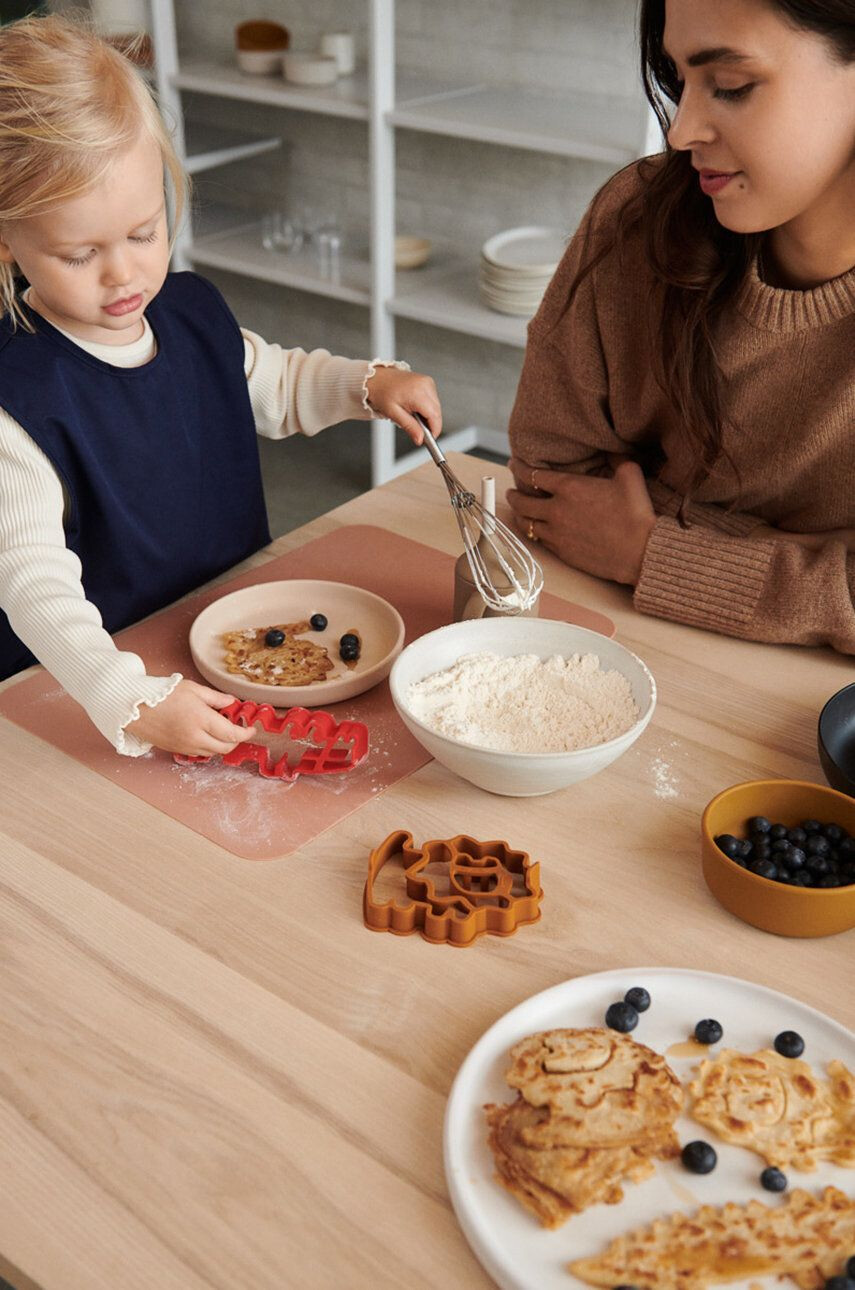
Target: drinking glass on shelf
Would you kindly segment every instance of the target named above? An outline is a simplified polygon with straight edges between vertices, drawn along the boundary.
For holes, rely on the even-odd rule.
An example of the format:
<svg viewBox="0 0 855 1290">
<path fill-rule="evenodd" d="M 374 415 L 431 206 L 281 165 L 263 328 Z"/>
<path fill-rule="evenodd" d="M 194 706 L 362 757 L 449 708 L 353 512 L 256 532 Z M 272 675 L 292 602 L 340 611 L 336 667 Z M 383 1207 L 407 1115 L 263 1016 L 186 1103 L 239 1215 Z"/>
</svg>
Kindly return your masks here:
<svg viewBox="0 0 855 1290">
<path fill-rule="evenodd" d="M 261 236 L 262 244 L 265 250 L 286 253 L 297 252 L 303 243 L 303 235 L 302 230 L 297 222 L 286 216 L 280 211 L 272 211 L 263 215 L 261 225 Z"/>
<path fill-rule="evenodd" d="M 342 233 L 337 221 L 332 218 L 319 225 L 314 234 L 314 239 L 317 250 L 319 270 L 321 276 L 336 282 L 340 281 L 341 263 Z"/>
</svg>

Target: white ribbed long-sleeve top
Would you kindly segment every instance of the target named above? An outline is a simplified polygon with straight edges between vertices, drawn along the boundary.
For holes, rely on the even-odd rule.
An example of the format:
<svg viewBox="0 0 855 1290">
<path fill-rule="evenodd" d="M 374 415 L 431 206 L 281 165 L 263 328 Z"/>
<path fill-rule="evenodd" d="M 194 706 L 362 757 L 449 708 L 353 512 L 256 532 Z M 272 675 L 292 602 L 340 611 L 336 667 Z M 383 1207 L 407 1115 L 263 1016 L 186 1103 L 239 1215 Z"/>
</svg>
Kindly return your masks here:
<svg viewBox="0 0 855 1290">
<path fill-rule="evenodd" d="M 0 603 L 17 635 L 86 712 L 95 725 L 120 753 L 139 757 L 151 748 L 125 729 L 139 714 L 140 704 L 155 705 L 167 697 L 182 678 L 180 672 L 167 677 L 147 675 L 142 658 L 118 647 L 103 627 L 99 610 L 85 598 L 80 559 L 66 546 L 63 521 L 68 499 L 61 481 L 47 456 L 16 421 L 0 408 Z M 382 360 L 373 363 L 334 356 L 325 350 L 283 349 L 242 328 L 245 351 L 244 365 L 257 433 L 276 440 L 296 433 L 311 435 L 343 420 L 372 418 L 366 384 Z M 156 340 L 145 317 L 141 338 L 124 346 L 101 345 L 62 333 L 81 348 L 114 366 L 133 367 L 149 362 L 156 352 Z"/>
</svg>

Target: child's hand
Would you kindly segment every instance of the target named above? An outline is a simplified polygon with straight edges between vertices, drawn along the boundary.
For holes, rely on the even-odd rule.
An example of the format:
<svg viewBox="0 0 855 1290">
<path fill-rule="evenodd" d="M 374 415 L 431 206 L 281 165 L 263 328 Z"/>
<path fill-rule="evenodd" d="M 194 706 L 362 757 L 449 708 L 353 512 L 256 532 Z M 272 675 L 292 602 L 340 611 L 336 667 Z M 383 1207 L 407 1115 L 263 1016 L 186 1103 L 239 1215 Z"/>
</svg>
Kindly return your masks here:
<svg viewBox="0 0 855 1290">
<path fill-rule="evenodd" d="M 188 680 L 182 680 L 165 700 L 153 707 L 141 703 L 139 717 L 126 726 L 127 731 L 141 740 L 173 753 L 207 756 L 226 753 L 246 739 L 246 734 L 216 711 L 233 703 L 235 698 Z"/>
<path fill-rule="evenodd" d="M 423 442 L 423 429 L 411 414 L 417 411 L 424 417 L 433 435 L 439 436 L 442 426 L 442 412 L 436 387 L 432 378 L 422 374 L 407 372 L 391 367 L 378 367 L 367 383 L 368 400 L 373 410 L 399 425 L 417 445 Z"/>
</svg>

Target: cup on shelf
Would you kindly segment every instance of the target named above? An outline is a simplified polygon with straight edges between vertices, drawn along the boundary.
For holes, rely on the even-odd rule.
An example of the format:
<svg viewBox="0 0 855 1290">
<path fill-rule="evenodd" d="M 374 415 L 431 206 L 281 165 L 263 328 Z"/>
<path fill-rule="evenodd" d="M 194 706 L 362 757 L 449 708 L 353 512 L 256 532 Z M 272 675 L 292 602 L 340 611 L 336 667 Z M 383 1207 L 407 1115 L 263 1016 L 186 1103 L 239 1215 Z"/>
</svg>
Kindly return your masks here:
<svg viewBox="0 0 855 1290">
<path fill-rule="evenodd" d="M 283 56 L 282 65 L 285 79 L 294 84 L 309 86 L 329 85 L 335 82 L 339 73 L 336 57 L 319 54 L 286 51 Z"/>
<path fill-rule="evenodd" d="M 261 237 L 263 249 L 283 253 L 292 253 L 298 251 L 302 245 L 303 239 L 303 233 L 298 223 L 285 215 L 280 211 L 269 211 L 262 216 L 261 227 Z"/>
<path fill-rule="evenodd" d="M 315 244 L 317 249 L 319 269 L 321 276 L 335 282 L 340 282 L 341 266 L 342 232 L 336 223 L 328 223 L 319 227 L 315 234 Z"/>
<path fill-rule="evenodd" d="M 335 57 L 339 76 L 350 76 L 355 70 L 355 46 L 353 34 L 347 32 L 332 32 L 321 35 L 319 50 L 320 54 Z"/>
</svg>

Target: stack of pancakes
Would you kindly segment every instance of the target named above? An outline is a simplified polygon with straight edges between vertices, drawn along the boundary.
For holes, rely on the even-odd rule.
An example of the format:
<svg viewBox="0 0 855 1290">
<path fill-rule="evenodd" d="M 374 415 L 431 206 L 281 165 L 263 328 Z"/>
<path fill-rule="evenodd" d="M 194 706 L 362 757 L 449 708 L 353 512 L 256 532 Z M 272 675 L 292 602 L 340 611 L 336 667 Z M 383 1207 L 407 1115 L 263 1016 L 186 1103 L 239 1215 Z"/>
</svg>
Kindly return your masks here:
<svg viewBox="0 0 855 1290">
<path fill-rule="evenodd" d="M 622 1180 L 641 1180 L 653 1172 L 655 1158 L 668 1159 L 680 1154 L 674 1124 L 683 1104 L 680 1082 L 660 1055 L 623 1034 L 600 1028 L 550 1030 L 527 1037 L 513 1047 L 506 1081 L 519 1092 L 514 1103 L 486 1106 L 490 1146 L 495 1158 L 498 1178 L 546 1227 L 554 1227 L 596 1202 L 615 1204 L 623 1200 Z"/>
</svg>

